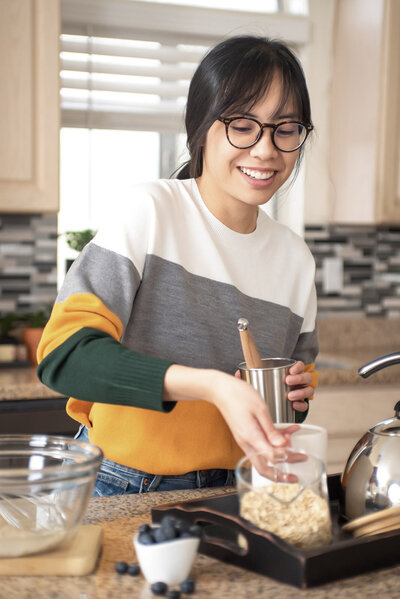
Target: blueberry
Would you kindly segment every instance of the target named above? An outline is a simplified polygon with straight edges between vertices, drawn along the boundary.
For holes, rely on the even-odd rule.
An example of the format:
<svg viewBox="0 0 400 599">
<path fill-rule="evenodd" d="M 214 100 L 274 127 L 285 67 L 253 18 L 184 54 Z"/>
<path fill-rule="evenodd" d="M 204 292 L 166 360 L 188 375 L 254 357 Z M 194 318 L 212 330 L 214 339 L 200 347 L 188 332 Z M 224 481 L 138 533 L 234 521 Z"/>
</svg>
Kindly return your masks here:
<svg viewBox="0 0 400 599">
<path fill-rule="evenodd" d="M 188 531 L 184 531 L 180 534 L 179 538 L 183 539 L 184 538 L 193 538 L 193 535 Z"/>
<path fill-rule="evenodd" d="M 117 573 L 121 574 L 125 574 L 128 568 L 128 564 L 126 562 L 122 561 L 115 563 L 115 569 Z"/>
<path fill-rule="evenodd" d="M 167 596 L 168 599 L 180 599 L 181 594 L 179 590 L 175 589 L 173 589 L 168 591 L 166 596 Z"/>
<path fill-rule="evenodd" d="M 152 544 L 156 541 L 155 540 L 152 533 L 150 532 L 146 532 L 139 534 L 139 535 L 138 539 L 140 543 L 146 545 Z"/>
<path fill-rule="evenodd" d="M 132 576 L 138 576 L 140 572 L 140 569 L 138 565 L 139 564 L 133 563 L 127 567 L 127 573 Z"/>
<path fill-rule="evenodd" d="M 151 585 L 151 590 L 154 595 L 159 595 L 159 596 L 163 595 L 167 592 L 168 588 L 166 583 L 162 582 L 156 582 Z"/>
<path fill-rule="evenodd" d="M 171 523 L 163 523 L 160 528 L 162 531 L 164 536 L 164 540 L 170 540 L 176 538 L 177 534 L 174 525 Z"/>
<path fill-rule="evenodd" d="M 158 527 L 153 533 L 153 536 L 156 543 L 161 543 L 167 540 L 167 538 L 166 538 L 163 530 L 162 527 Z"/>
<path fill-rule="evenodd" d="M 182 533 L 190 531 L 189 530 L 189 524 L 182 520 L 177 520 L 175 524 L 175 531 L 180 534 L 176 536 L 182 536 Z"/>
<path fill-rule="evenodd" d="M 161 521 L 161 526 L 175 526 L 176 522 L 176 520 L 174 517 L 170 516 L 166 515 L 168 516 L 164 516 Z"/>
<path fill-rule="evenodd" d="M 200 538 L 202 534 L 201 526 L 194 524 L 190 526 L 189 531 L 192 535 L 193 536 L 198 537 Z"/>
<path fill-rule="evenodd" d="M 189 579 L 184 580 L 180 585 L 180 587 L 183 593 L 189 594 L 194 593 L 195 588 L 195 584 L 193 579 L 187 578 Z"/>
<path fill-rule="evenodd" d="M 144 523 L 146 524 L 141 525 L 138 530 L 139 534 L 142 533 L 146 533 L 151 532 L 151 527 L 148 523 Z"/>
</svg>

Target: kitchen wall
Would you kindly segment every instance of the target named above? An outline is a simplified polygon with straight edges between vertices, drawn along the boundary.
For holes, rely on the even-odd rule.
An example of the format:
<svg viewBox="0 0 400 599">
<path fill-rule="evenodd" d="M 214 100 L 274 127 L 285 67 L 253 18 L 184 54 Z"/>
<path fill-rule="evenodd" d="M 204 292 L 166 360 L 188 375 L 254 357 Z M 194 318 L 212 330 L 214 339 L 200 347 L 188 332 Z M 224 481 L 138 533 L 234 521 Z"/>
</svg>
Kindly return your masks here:
<svg viewBox="0 0 400 599">
<path fill-rule="evenodd" d="M 309 225 L 305 231 L 305 239 L 316 260 L 316 277 L 319 318 L 333 317 L 350 318 L 373 317 L 400 318 L 400 227 L 381 226 Z M 55 214 L 31 215 L 0 214 L 0 315 L 10 311 L 21 313 L 45 308 L 53 303 L 57 292 L 57 218 Z"/>
<path fill-rule="evenodd" d="M 57 214 L 0 214 L 0 316 L 8 312 L 26 313 L 46 309 L 54 302 L 57 288 Z"/>
</svg>

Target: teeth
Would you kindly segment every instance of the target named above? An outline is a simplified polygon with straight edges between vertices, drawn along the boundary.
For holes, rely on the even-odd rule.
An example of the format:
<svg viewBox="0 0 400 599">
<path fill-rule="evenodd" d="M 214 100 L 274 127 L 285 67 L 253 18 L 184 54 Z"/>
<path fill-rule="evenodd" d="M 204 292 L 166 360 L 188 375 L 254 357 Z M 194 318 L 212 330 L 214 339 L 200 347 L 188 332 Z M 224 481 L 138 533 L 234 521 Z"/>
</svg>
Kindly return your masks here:
<svg viewBox="0 0 400 599">
<path fill-rule="evenodd" d="M 242 172 L 251 177 L 255 179 L 262 180 L 266 180 L 272 177 L 274 173 L 273 171 L 271 172 L 261 172 L 256 170 L 252 170 L 247 168 L 241 167 L 239 167 Z"/>
</svg>

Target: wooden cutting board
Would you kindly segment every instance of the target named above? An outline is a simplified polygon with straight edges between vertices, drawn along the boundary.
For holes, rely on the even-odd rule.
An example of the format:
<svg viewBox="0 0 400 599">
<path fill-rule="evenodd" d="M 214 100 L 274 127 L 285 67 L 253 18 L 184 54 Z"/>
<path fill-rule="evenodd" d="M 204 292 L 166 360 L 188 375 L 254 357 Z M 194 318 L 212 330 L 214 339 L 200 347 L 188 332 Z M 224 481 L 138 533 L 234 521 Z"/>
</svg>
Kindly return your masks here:
<svg viewBox="0 0 400 599">
<path fill-rule="evenodd" d="M 353 531 L 354 537 L 358 537 L 367 536 L 400 529 L 400 521 L 396 520 L 385 519 L 374 525 L 371 525 L 358 528 Z"/>
<path fill-rule="evenodd" d="M 400 506 L 395 506 L 393 507 L 387 508 L 367 515 L 361 516 L 346 523 L 342 528 L 347 531 L 352 531 L 363 526 L 383 520 L 389 518 L 400 518 Z"/>
<path fill-rule="evenodd" d="M 100 552 L 103 534 L 102 527 L 95 525 L 83 525 L 78 530 L 76 534 L 70 542 L 47 552 L 35 555 L 12 558 L 0 558 L 0 575 L 36 575 L 83 576 L 92 573 L 95 567 Z"/>
</svg>

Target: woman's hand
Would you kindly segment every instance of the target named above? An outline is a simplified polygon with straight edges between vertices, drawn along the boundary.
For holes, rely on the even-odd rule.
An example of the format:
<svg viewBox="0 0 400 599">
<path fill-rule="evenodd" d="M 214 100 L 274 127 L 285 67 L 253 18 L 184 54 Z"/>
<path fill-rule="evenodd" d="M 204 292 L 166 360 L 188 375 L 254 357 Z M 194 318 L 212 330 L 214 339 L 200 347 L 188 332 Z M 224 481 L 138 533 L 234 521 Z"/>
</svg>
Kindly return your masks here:
<svg viewBox="0 0 400 599">
<path fill-rule="evenodd" d="M 164 380 L 164 400 L 170 401 L 205 400 L 213 404 L 220 411 L 237 443 L 247 455 L 258 452 L 271 452 L 271 448 L 290 445 L 290 434 L 300 427 L 296 425 L 291 425 L 284 429 L 275 429 L 267 405 L 261 396 L 251 385 L 237 377 L 216 370 L 196 369 L 173 364 L 167 371 Z"/>
<path fill-rule="evenodd" d="M 304 371 L 304 364 L 302 361 L 298 361 L 289 369 L 289 373 L 286 377 L 285 381 L 291 388 L 288 393 L 288 399 L 293 402 L 293 409 L 302 412 L 308 410 L 308 404 L 304 400 L 310 398 L 314 393 L 314 389 L 310 384 L 312 380 L 312 374 Z M 235 373 L 236 378 L 240 378 L 240 371 L 238 369 Z"/>
<path fill-rule="evenodd" d="M 263 398 L 250 384 L 236 377 L 224 374 L 224 378 L 217 378 L 217 385 L 213 386 L 212 402 L 219 410 L 227 423 L 236 441 L 247 455 L 256 452 L 268 452 L 272 446 L 280 447 L 289 444 L 289 434 L 299 428 L 296 424 L 285 429 L 275 429 L 269 410 Z"/>
<path fill-rule="evenodd" d="M 293 409 L 302 412 L 306 411 L 308 408 L 308 404 L 304 400 L 312 396 L 314 392 L 313 388 L 310 384 L 312 380 L 312 374 L 304 371 L 304 363 L 301 361 L 297 361 L 290 369 L 285 381 L 291 388 L 288 393 L 288 399 L 294 403 L 292 403 Z"/>
</svg>

